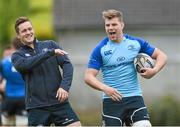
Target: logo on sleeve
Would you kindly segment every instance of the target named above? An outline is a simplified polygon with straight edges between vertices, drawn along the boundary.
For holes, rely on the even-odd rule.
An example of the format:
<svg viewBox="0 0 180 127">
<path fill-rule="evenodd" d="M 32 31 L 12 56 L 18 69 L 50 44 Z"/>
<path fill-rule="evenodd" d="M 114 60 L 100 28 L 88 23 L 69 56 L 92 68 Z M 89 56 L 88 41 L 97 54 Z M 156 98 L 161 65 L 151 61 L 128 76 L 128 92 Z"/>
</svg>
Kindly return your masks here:
<svg viewBox="0 0 180 127">
<path fill-rule="evenodd" d="M 48 50 L 48 48 L 44 48 L 43 50 L 42 48 L 42 52 L 47 52 Z"/>
<path fill-rule="evenodd" d="M 30 54 L 26 53 L 25 56 L 27 57 L 32 56 Z"/>
<path fill-rule="evenodd" d="M 135 46 L 133 45 L 129 45 L 128 48 L 128 50 L 134 50 L 135 48 Z"/>
</svg>

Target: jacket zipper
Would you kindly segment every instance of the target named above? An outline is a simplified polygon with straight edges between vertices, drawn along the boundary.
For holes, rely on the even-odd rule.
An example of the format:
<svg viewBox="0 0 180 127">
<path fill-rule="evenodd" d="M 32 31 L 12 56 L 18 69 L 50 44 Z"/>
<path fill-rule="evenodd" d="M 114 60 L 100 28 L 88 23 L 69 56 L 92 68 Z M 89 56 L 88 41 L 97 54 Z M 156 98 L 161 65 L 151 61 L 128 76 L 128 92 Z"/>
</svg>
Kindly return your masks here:
<svg viewBox="0 0 180 127">
<path fill-rule="evenodd" d="M 46 97 L 49 104 L 49 101 L 50 103 L 48 93 L 45 80 L 43 77 L 43 85 L 46 93 Z M 35 45 L 34 49 L 33 49 L 35 54 L 37 54 L 38 50 L 38 49 Z M 42 73 L 44 78 L 45 77 L 43 71 L 44 71 L 42 66 L 40 66 L 41 70 L 41 75 Z M 36 52 L 36 50 L 37 50 L 37 51 Z"/>
</svg>

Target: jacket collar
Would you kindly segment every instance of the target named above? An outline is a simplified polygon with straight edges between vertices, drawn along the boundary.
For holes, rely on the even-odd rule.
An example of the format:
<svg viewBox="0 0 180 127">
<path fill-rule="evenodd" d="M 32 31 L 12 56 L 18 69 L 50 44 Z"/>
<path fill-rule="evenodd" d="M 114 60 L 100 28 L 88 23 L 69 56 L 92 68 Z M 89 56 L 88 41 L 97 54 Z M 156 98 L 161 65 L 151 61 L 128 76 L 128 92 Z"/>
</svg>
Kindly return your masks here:
<svg viewBox="0 0 180 127">
<path fill-rule="evenodd" d="M 38 42 L 38 41 L 35 37 L 33 41 L 34 48 L 35 48 Z M 34 49 L 29 46 L 24 44 L 22 47 L 25 48 L 27 48 Z"/>
</svg>

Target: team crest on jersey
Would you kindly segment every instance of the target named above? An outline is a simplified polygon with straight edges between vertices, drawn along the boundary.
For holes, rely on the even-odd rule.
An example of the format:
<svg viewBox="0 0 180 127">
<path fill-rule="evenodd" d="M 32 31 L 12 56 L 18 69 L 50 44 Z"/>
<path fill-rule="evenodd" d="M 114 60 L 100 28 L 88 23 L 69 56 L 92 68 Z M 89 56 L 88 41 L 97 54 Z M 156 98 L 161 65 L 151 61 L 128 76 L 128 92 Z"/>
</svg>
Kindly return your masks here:
<svg viewBox="0 0 180 127">
<path fill-rule="evenodd" d="M 28 56 L 32 56 L 30 54 L 26 53 L 25 56 L 30 57 Z"/>
<path fill-rule="evenodd" d="M 105 51 L 104 54 L 106 56 L 112 54 L 112 50 L 107 50 L 109 51 Z"/>
</svg>

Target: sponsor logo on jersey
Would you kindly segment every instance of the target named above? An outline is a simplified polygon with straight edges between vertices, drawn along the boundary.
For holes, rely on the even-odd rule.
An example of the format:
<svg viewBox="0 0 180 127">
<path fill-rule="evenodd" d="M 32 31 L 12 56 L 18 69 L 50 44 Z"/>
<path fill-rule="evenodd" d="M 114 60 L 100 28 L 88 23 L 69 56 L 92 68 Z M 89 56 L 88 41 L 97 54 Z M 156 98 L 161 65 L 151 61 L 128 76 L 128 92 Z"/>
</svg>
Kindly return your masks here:
<svg viewBox="0 0 180 127">
<path fill-rule="evenodd" d="M 107 50 L 109 51 L 105 51 L 104 54 L 106 56 L 112 54 L 112 50 Z"/>
<path fill-rule="evenodd" d="M 125 60 L 125 57 L 121 56 L 122 57 L 118 57 L 117 60 L 119 62 L 121 62 Z"/>
</svg>

